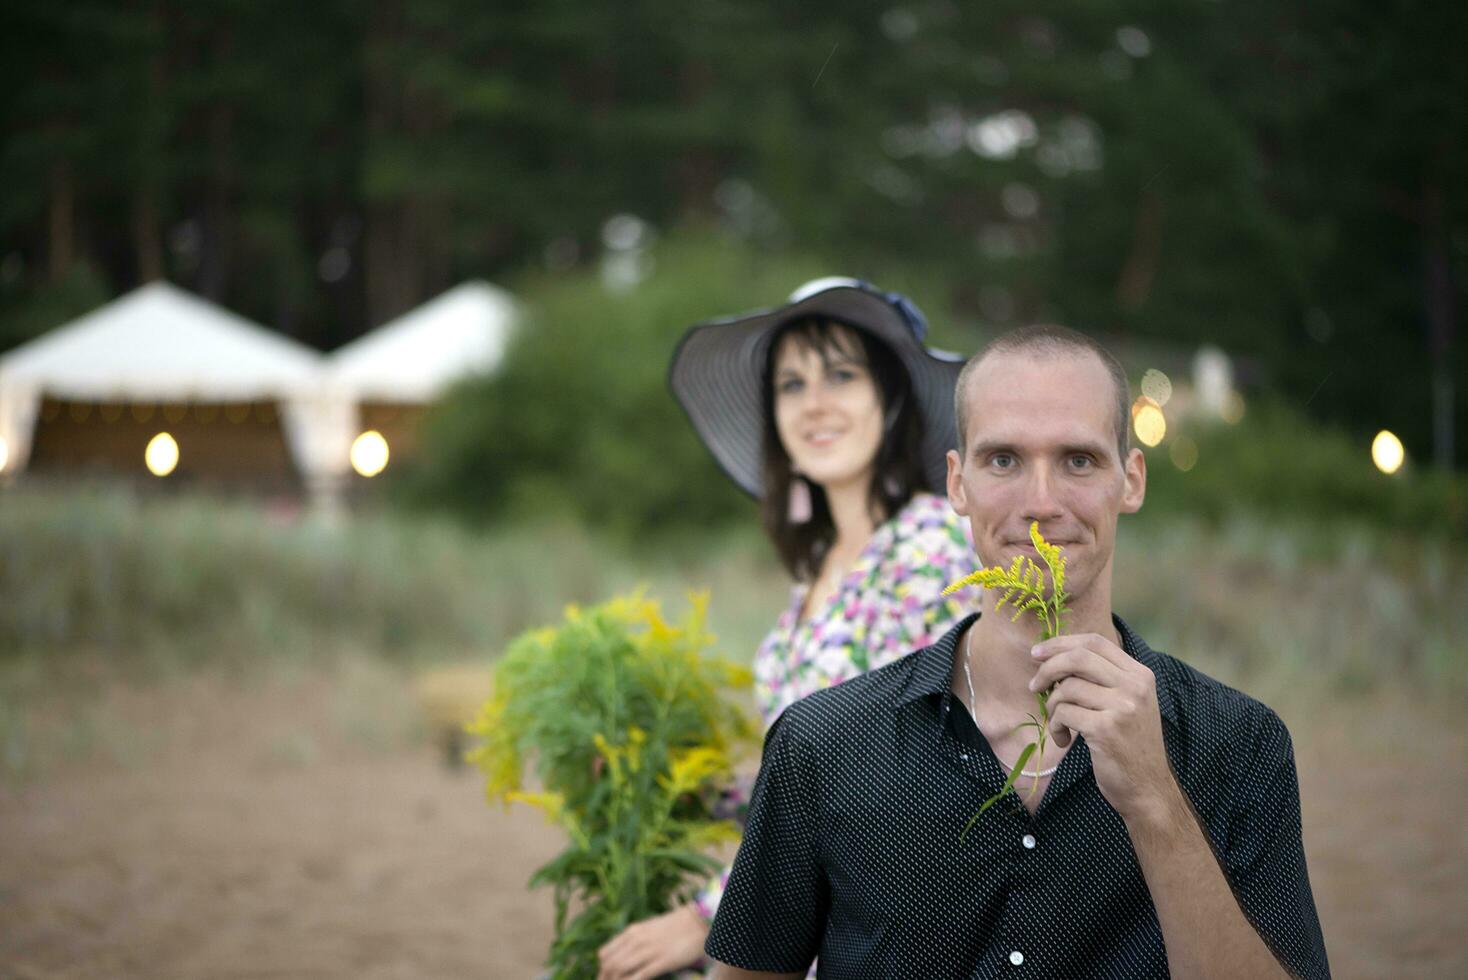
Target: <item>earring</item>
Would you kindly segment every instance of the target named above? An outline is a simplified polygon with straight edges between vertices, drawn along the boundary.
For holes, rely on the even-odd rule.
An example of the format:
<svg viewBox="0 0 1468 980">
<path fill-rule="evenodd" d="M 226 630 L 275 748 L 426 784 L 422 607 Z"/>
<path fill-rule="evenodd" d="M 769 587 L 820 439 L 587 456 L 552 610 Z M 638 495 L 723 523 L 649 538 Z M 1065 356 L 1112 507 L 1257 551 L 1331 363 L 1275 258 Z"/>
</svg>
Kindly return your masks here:
<svg viewBox="0 0 1468 980">
<path fill-rule="evenodd" d="M 797 475 L 792 477 L 788 492 L 787 505 L 787 521 L 792 524 L 803 524 L 809 522 L 812 517 L 812 503 L 809 485 L 803 478 Z"/>
<path fill-rule="evenodd" d="M 888 497 L 895 498 L 902 496 L 903 484 L 896 474 L 888 474 L 883 481 L 883 487 Z"/>
</svg>

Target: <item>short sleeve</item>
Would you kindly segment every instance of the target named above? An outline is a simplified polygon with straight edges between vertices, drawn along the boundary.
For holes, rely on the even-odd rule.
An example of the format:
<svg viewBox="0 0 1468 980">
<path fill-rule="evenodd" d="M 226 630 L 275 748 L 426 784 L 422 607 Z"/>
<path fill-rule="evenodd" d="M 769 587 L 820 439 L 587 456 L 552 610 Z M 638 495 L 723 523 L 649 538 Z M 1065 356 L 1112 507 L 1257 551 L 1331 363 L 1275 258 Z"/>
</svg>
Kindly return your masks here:
<svg viewBox="0 0 1468 980">
<path fill-rule="evenodd" d="M 1233 812 L 1224 859 L 1229 880 L 1245 914 L 1288 971 L 1307 980 L 1330 977 L 1324 942 L 1307 870 L 1303 846 L 1297 773 L 1290 736 L 1282 721 L 1270 711 L 1256 734 L 1250 764 L 1233 790 Z"/>
<path fill-rule="evenodd" d="M 753 777 L 746 773 L 739 773 L 721 791 L 712 811 L 714 818 L 730 820 L 737 824 L 742 832 L 748 820 L 749 801 L 752 791 Z M 694 907 L 705 921 L 712 921 L 719 905 L 733 865 L 726 865 L 719 873 L 711 877 L 693 899 Z"/>
<path fill-rule="evenodd" d="M 748 823 L 704 949 L 709 957 L 742 969 L 771 972 L 806 971 L 818 952 L 829 902 L 829 887 L 819 860 L 816 836 L 817 808 L 808 749 L 793 733 L 798 708 L 793 707 L 782 714 L 769 731 L 751 803 Z"/>
</svg>

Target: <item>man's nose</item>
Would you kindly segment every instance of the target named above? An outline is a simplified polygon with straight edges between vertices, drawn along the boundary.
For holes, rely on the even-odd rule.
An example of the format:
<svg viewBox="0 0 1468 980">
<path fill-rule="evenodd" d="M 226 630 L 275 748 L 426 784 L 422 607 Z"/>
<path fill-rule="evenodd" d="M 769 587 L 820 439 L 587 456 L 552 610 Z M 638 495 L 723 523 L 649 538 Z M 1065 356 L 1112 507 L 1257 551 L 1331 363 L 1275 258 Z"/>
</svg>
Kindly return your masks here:
<svg viewBox="0 0 1468 980">
<path fill-rule="evenodd" d="M 1060 506 L 1055 495 L 1055 481 L 1053 472 L 1048 465 L 1042 464 L 1031 467 L 1025 489 L 1024 506 L 1026 520 L 1043 522 L 1060 516 Z"/>
</svg>

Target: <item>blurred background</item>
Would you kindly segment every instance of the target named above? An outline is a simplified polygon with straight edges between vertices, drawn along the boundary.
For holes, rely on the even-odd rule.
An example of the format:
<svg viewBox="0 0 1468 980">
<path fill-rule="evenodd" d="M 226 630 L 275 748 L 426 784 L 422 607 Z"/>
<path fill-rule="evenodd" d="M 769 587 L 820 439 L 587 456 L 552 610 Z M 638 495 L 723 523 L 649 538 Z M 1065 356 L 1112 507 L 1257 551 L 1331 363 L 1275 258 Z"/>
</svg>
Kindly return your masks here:
<svg viewBox="0 0 1468 980">
<path fill-rule="evenodd" d="M 929 316 L 931 343 L 967 354 L 1006 327 L 1060 321 L 1110 343 L 1132 375 L 1136 437 L 1149 457 L 1147 508 L 1123 524 L 1116 607 L 1153 642 L 1275 706 L 1296 736 L 1310 872 L 1338 977 L 1468 974 L 1466 788 L 1468 501 L 1468 344 L 1461 334 L 1468 260 L 1468 67 L 1460 53 L 1468 9 L 1444 4 L 1222 0 L 836 4 L 544 0 L 519 7 L 451 0 L 67 2 L 0 8 L 0 817 L 0 976 L 534 976 L 550 937 L 551 899 L 524 882 L 560 843 L 535 817 L 484 806 L 476 777 L 444 765 L 454 727 L 485 696 L 487 667 L 512 635 L 642 583 L 677 611 L 687 588 L 710 588 L 721 653 L 747 659 L 784 603 L 785 582 L 754 513 L 701 447 L 663 385 L 672 346 L 693 322 L 779 303 L 795 285 L 821 274 L 857 275 L 911 295 Z"/>
</svg>

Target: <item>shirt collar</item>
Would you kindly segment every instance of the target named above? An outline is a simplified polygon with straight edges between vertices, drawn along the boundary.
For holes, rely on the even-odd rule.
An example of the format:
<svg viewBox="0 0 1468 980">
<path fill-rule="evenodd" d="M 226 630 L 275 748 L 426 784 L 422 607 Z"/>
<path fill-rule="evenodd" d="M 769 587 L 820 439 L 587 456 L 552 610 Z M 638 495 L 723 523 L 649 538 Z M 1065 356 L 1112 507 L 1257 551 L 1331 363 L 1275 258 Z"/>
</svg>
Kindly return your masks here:
<svg viewBox="0 0 1468 980">
<path fill-rule="evenodd" d="M 931 645 L 909 655 L 913 665 L 904 686 L 898 693 L 896 702 L 899 707 L 923 697 L 949 693 L 956 647 L 959 638 L 968 627 L 979 618 L 980 613 L 972 613 L 959 621 Z"/>
<path fill-rule="evenodd" d="M 967 628 L 979 618 L 980 613 L 972 613 L 961 620 L 931 645 L 910 655 L 913 665 L 904 686 L 897 695 L 896 704 L 902 706 L 923 697 L 949 694 L 955 652 L 959 639 Z M 1176 702 L 1162 669 L 1161 654 L 1154 650 L 1118 616 L 1113 613 L 1112 618 L 1126 653 L 1150 669 L 1157 680 L 1156 691 L 1161 717 L 1176 726 L 1179 721 Z"/>
</svg>

